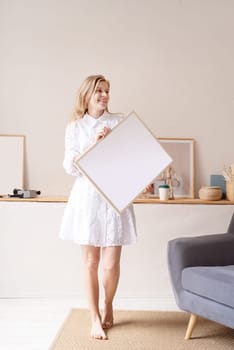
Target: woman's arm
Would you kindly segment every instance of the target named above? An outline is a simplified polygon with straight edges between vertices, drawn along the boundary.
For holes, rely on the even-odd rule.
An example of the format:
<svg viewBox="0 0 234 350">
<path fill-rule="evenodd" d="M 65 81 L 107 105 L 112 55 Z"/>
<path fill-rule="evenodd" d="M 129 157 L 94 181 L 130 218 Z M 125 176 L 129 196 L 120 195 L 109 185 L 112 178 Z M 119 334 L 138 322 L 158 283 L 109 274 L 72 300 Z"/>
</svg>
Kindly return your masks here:
<svg viewBox="0 0 234 350">
<path fill-rule="evenodd" d="M 80 155 L 79 148 L 79 130 L 76 122 L 72 122 L 70 123 L 69 123 L 66 129 L 65 136 L 65 154 L 63 162 L 63 166 L 66 172 L 71 175 L 76 176 L 80 176 L 82 175 L 80 171 L 74 166 L 74 160 Z"/>
</svg>

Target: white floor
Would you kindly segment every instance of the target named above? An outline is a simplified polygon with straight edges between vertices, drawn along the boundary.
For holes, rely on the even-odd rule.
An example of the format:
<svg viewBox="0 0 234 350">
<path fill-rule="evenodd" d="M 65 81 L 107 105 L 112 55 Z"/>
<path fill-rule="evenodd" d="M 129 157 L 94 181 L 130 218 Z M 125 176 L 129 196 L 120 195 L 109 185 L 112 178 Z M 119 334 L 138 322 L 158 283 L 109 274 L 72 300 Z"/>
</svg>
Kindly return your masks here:
<svg viewBox="0 0 234 350">
<path fill-rule="evenodd" d="M 48 350 L 59 329 L 63 323 L 71 308 L 87 308 L 86 301 L 69 298 L 65 299 L 26 299 L 0 299 L 0 350 Z M 138 305 L 137 309 L 155 309 L 155 304 L 153 300 L 149 300 L 147 305 L 145 301 L 141 303 L 132 301 L 124 300 L 120 301 L 117 301 L 115 307 L 119 309 L 136 309 L 136 305 Z M 161 303 L 161 309 L 167 309 L 167 305 Z M 169 309 L 173 309 L 173 305 L 169 305 Z M 174 310 L 178 310 L 175 306 Z"/>
<path fill-rule="evenodd" d="M 0 299 L 0 350 L 48 350 L 48 349 L 64 320 L 68 314 L 70 309 L 74 307 L 85 307 L 84 303 L 69 299 L 11 299 Z"/>
</svg>

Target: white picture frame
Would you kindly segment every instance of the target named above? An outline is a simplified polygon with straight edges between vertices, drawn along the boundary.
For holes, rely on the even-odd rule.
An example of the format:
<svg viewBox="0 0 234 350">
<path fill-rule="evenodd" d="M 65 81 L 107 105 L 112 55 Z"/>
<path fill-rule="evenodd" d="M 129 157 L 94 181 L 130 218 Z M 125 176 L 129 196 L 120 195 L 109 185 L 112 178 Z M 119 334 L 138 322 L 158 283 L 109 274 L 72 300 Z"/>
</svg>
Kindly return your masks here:
<svg viewBox="0 0 234 350">
<path fill-rule="evenodd" d="M 99 192 L 112 206 L 120 214 L 144 189 L 149 184 L 153 182 L 157 175 L 161 172 L 172 162 L 171 158 L 160 144 L 155 136 L 139 117 L 135 112 L 131 112 L 127 117 L 116 126 L 108 136 L 92 146 L 76 160 L 76 165 L 83 174 L 92 182 Z"/>
<path fill-rule="evenodd" d="M 24 189 L 24 167 L 25 139 L 25 135 L 18 135 L 0 134 L 0 161 L 1 165 L 0 172 L 0 195 L 3 196 L 12 193 L 14 188 Z"/>
</svg>

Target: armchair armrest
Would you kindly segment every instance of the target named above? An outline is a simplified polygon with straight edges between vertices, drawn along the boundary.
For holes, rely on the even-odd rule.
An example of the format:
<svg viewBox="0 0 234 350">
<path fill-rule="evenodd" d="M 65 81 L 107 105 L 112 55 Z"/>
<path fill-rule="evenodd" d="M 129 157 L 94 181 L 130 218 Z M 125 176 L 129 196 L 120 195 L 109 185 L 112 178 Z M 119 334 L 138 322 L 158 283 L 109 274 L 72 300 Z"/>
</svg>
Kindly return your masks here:
<svg viewBox="0 0 234 350">
<path fill-rule="evenodd" d="M 183 238 L 177 238 L 168 242 L 168 267 L 174 291 L 177 295 L 182 290 L 181 277 L 182 270 L 186 267 L 197 266 L 215 266 L 234 265 L 234 235 L 229 233 L 224 234 L 215 234 L 202 236 Z"/>
</svg>

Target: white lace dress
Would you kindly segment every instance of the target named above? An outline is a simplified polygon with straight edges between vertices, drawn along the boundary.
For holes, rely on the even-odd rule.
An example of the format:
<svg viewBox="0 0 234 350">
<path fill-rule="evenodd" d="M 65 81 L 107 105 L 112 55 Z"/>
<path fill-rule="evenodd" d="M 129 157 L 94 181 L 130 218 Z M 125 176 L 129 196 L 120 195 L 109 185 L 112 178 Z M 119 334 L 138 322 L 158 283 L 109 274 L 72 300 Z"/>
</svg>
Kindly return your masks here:
<svg viewBox="0 0 234 350">
<path fill-rule="evenodd" d="M 102 116 L 96 119 L 87 114 L 81 119 L 71 123 L 67 126 L 65 138 L 65 156 L 63 165 L 67 173 L 76 176 L 76 179 L 70 194 L 68 202 L 64 213 L 60 230 L 60 238 L 65 239 L 72 240 L 76 243 L 83 245 L 102 246 L 115 246 L 132 244 L 136 242 L 136 230 L 135 217 L 132 204 L 130 205 L 119 215 L 100 195 L 92 183 L 73 166 L 73 161 L 75 157 L 85 151 L 89 146 L 95 142 L 96 136 L 99 130 L 105 126 L 111 128 L 118 124 L 122 118 L 120 115 L 113 115 L 105 112 Z"/>
</svg>

